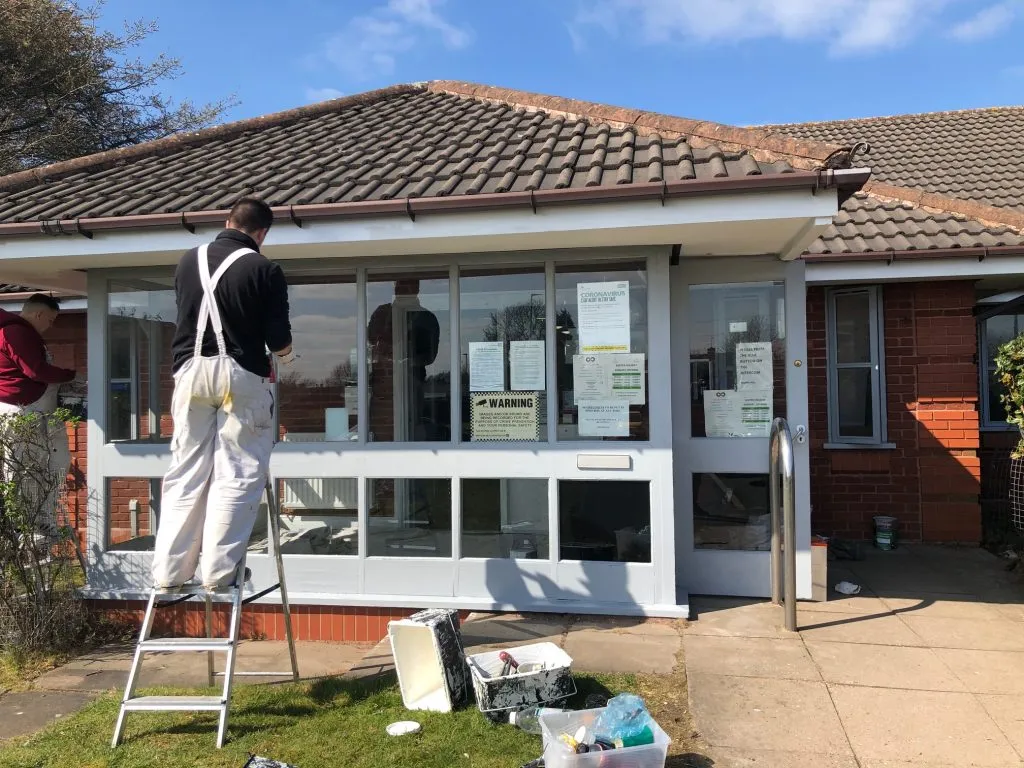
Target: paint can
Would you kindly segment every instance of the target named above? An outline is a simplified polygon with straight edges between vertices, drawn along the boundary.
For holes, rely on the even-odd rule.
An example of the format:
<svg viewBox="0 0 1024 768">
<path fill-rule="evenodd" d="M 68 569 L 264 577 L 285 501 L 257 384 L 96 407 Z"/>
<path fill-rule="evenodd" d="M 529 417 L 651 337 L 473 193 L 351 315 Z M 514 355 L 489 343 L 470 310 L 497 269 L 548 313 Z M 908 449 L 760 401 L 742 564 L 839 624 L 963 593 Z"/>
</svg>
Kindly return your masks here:
<svg viewBox="0 0 1024 768">
<path fill-rule="evenodd" d="M 885 550 L 893 550 L 897 545 L 897 518 L 891 516 L 879 515 L 873 517 L 874 525 L 874 533 L 875 545 L 878 549 Z"/>
</svg>

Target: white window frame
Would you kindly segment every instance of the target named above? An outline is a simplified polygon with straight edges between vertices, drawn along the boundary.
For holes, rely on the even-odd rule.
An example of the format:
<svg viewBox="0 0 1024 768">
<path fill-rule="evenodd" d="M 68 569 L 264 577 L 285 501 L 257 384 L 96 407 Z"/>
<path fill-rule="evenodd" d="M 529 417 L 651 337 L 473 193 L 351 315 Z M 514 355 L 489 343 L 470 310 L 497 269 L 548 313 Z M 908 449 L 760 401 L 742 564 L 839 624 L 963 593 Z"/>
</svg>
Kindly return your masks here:
<svg viewBox="0 0 1024 768">
<path fill-rule="evenodd" d="M 978 342 L 978 354 L 979 396 L 980 400 L 979 415 L 979 426 L 981 430 L 994 432 L 1016 430 L 1015 426 L 1003 421 L 993 421 L 989 412 L 990 397 L 989 368 L 989 353 L 987 341 L 986 326 L 989 321 L 999 317 L 1011 316 L 1015 318 L 1015 333 L 1018 335 L 1024 331 L 1024 323 L 1018 323 L 1017 318 L 1024 317 L 1024 310 L 1019 312 L 1015 311 L 990 317 L 977 324 Z"/>
<path fill-rule="evenodd" d="M 826 296 L 826 338 L 829 442 L 826 446 L 887 446 L 887 406 L 885 382 L 885 354 L 882 288 L 876 285 L 828 289 Z M 854 368 L 869 367 L 871 371 L 871 390 L 873 423 L 871 436 L 844 436 L 840 435 L 838 393 L 838 369 L 843 368 Z M 836 312 L 836 296 L 866 294 L 869 299 L 870 362 L 839 364 L 836 359 L 837 341 Z"/>
</svg>

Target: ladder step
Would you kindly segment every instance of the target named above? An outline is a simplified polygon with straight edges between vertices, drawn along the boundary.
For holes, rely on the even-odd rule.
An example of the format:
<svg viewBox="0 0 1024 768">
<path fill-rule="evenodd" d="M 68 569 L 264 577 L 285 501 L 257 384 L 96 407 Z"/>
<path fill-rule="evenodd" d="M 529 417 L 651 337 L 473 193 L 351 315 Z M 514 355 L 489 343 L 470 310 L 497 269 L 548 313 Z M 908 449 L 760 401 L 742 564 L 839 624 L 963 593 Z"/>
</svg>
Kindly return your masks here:
<svg viewBox="0 0 1024 768">
<path fill-rule="evenodd" d="M 220 711 L 225 705 L 224 700 L 217 696 L 143 696 L 130 699 L 122 704 L 125 710 L 132 711 Z"/>
<path fill-rule="evenodd" d="M 232 640 L 228 638 L 163 638 L 161 639 L 151 639 L 140 642 L 139 646 L 146 652 L 155 652 L 162 651 L 166 652 L 209 651 L 228 651 L 232 646 Z"/>
</svg>

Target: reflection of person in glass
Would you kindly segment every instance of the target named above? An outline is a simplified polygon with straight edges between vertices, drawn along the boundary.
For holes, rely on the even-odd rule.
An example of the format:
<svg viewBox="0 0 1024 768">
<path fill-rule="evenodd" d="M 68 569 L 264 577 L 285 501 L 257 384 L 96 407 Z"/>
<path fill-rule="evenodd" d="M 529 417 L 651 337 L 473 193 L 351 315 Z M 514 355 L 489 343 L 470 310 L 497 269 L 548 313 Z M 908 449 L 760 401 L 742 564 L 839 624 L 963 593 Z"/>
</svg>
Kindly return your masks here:
<svg viewBox="0 0 1024 768">
<path fill-rule="evenodd" d="M 423 441 L 436 439 L 426 404 L 426 368 L 436 360 L 440 341 L 440 325 L 435 315 L 421 305 L 419 298 L 420 281 L 415 279 L 395 280 L 393 302 L 376 307 L 368 322 L 368 339 L 371 358 L 370 428 L 375 440 Z"/>
</svg>

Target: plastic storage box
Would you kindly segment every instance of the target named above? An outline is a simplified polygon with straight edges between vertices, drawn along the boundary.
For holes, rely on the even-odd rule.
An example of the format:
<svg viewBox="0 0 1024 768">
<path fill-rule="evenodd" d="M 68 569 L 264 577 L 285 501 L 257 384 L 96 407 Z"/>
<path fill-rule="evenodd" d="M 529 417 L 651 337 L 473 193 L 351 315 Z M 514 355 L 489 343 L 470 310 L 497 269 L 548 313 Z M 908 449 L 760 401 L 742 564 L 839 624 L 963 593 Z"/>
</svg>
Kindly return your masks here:
<svg viewBox="0 0 1024 768">
<path fill-rule="evenodd" d="M 478 706 L 483 713 L 496 713 L 559 701 L 575 694 L 576 688 L 571 672 L 572 658 L 554 643 L 540 643 L 505 649 L 519 664 L 521 669 L 533 670 L 501 676 L 503 665 L 499 651 L 468 655 L 467 660 Z"/>
<path fill-rule="evenodd" d="M 457 611 L 439 610 L 420 611 L 409 618 L 390 622 L 388 631 L 403 703 L 407 709 L 450 712 L 463 702 L 468 692 L 465 664 Z"/>
<path fill-rule="evenodd" d="M 545 768 L 623 768 L 664 768 L 667 756 L 667 750 L 671 740 L 661 727 L 653 723 L 654 740 L 652 744 L 606 751 L 577 754 L 559 739 L 564 732 L 572 736 L 581 725 L 587 727 L 588 738 L 592 738 L 592 729 L 603 709 L 591 709 L 562 713 L 543 714 L 539 719 L 543 735 Z"/>
</svg>

